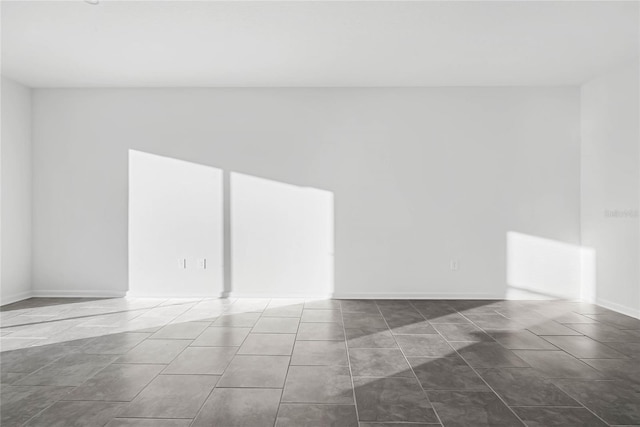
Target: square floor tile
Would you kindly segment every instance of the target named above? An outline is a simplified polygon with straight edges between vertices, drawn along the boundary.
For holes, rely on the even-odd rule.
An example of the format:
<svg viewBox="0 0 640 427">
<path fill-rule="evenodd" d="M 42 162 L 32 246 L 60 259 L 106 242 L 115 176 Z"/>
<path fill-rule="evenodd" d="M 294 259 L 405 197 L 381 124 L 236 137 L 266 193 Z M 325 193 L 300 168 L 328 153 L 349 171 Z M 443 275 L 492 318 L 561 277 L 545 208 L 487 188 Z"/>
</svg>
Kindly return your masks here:
<svg viewBox="0 0 640 427">
<path fill-rule="evenodd" d="M 273 317 L 261 317 L 256 323 L 251 332 L 258 333 L 296 333 L 298 329 L 299 319 L 297 318 Z"/>
<path fill-rule="evenodd" d="M 528 350 L 514 350 L 516 354 L 539 372 L 543 376 L 549 378 L 571 378 L 594 379 L 602 379 L 605 377 L 592 367 L 562 351 Z"/>
<path fill-rule="evenodd" d="M 354 405 L 303 404 L 288 404 L 282 403 L 280 407 L 276 424 L 276 427 L 298 427 L 302 426 L 331 427 L 358 427 L 358 422 Z"/>
<path fill-rule="evenodd" d="M 492 338 L 479 328 L 471 324 L 433 324 L 434 328 L 449 342 L 462 341 L 476 342 L 485 341 L 493 341 Z"/>
<path fill-rule="evenodd" d="M 430 323 L 426 321 L 417 322 L 408 324 L 401 325 L 395 324 L 389 324 L 390 329 L 394 335 L 405 335 L 428 334 L 438 334 L 434 327 Z"/>
<path fill-rule="evenodd" d="M 346 347 L 344 341 L 297 341 L 294 348 L 291 363 L 293 365 L 331 365 L 348 366 L 348 361 Z"/>
<path fill-rule="evenodd" d="M 585 408 L 566 408 L 544 407 L 515 407 L 512 408 L 521 419 L 525 422 L 528 427 L 605 427 L 608 425 Z"/>
<path fill-rule="evenodd" d="M 0 385 L 9 385 L 14 384 L 29 374 L 25 373 L 0 372 Z"/>
<path fill-rule="evenodd" d="M 104 427 L 189 427 L 191 423 L 192 419 L 166 419 L 122 418 L 114 418 Z"/>
<path fill-rule="evenodd" d="M 168 364 L 192 342 L 191 340 L 162 340 L 156 339 L 154 340 L 145 340 L 137 346 L 117 359 L 117 363 L 131 363 L 154 364 Z"/>
<path fill-rule="evenodd" d="M 509 408 L 502 403 L 495 393 L 489 392 L 465 391 L 431 391 L 427 393 L 435 410 L 445 426 L 525 426 Z"/>
<path fill-rule="evenodd" d="M 388 377 L 394 376 L 407 377 L 415 377 L 403 354 L 399 349 L 381 349 L 349 349 L 349 354 L 352 373 L 355 376 Z"/>
<path fill-rule="evenodd" d="M 482 342 L 470 343 L 458 342 L 453 345 L 459 353 L 471 367 L 476 368 L 509 367 L 530 367 L 527 363 L 516 355 L 514 351 L 506 349 L 496 342 Z"/>
<path fill-rule="evenodd" d="M 580 406 L 580 404 L 570 397 L 551 382 L 541 377 L 533 368 L 500 368 L 496 369 L 482 369 L 478 371 L 481 376 L 506 403 L 511 406 Z"/>
<path fill-rule="evenodd" d="M 101 371 L 78 387 L 72 392 L 65 396 L 64 400 L 78 400 L 89 401 L 93 400 L 106 401 L 130 401 L 156 377 L 161 372 L 164 367 L 163 365 L 123 364 L 112 364 Z"/>
<path fill-rule="evenodd" d="M 70 387 L 40 386 L 4 386 L 0 388 L 0 425 L 5 426 L 21 426 L 32 417 L 62 398 L 74 388 Z"/>
<path fill-rule="evenodd" d="M 65 401 L 67 402 L 58 402 L 53 405 L 28 422 L 27 426 L 35 427 L 39 426 L 44 427 L 97 426 L 103 426 L 118 414 L 127 405 L 123 403 L 109 402 Z"/>
<path fill-rule="evenodd" d="M 619 381 L 591 381 L 567 379 L 553 380 L 560 388 L 585 406 L 609 424 L 623 426 L 640 425 L 640 400 L 638 397 L 638 391 L 625 382 Z"/>
<path fill-rule="evenodd" d="M 115 334 L 98 337 L 91 341 L 86 345 L 81 348 L 81 352 L 89 354 L 123 354 L 128 352 L 151 335 L 152 334 L 138 333 L 119 333 Z"/>
<path fill-rule="evenodd" d="M 466 314 L 464 315 L 477 326 L 486 331 L 509 331 L 524 330 L 524 325 L 513 319 L 508 318 L 500 314 L 495 312 L 491 313 L 471 314 Z"/>
<path fill-rule="evenodd" d="M 359 426 L 362 427 L 427 427 L 440 426 L 440 423 L 408 423 L 410 424 L 404 423 L 366 423 L 360 422 Z"/>
<path fill-rule="evenodd" d="M 342 323 L 342 315 L 340 310 L 322 309 L 312 309 L 308 310 L 304 310 L 302 314 L 301 322 L 313 323 L 324 322 Z"/>
<path fill-rule="evenodd" d="M 261 316 L 261 313 L 239 313 L 235 314 L 231 314 L 223 315 L 217 318 L 212 324 L 213 327 L 221 326 L 226 327 L 253 327 L 258 320 Z"/>
<path fill-rule="evenodd" d="M 344 341 L 345 339 L 344 329 L 342 325 L 337 323 L 300 323 L 296 339 L 299 340 L 329 340 Z"/>
<path fill-rule="evenodd" d="M 350 329 L 359 328 L 367 328 L 388 329 L 388 325 L 381 314 L 355 313 L 347 313 L 343 312 L 343 323 L 345 327 Z"/>
<path fill-rule="evenodd" d="M 218 387 L 226 387 L 271 388 L 283 388 L 290 359 L 288 356 L 259 356 L 237 355 L 232 361 L 221 378 Z"/>
<path fill-rule="evenodd" d="M 258 427 L 265 426 L 273 426 L 275 421 L 282 391 L 278 389 L 251 389 L 217 388 L 212 393 L 203 406 L 191 427 L 206 427 L 213 426 L 236 427 L 253 426 Z"/>
<path fill-rule="evenodd" d="M 492 332 L 491 335 L 495 340 L 506 348 L 512 350 L 520 349 L 525 350 L 555 350 L 559 349 L 546 340 L 538 336 L 527 330 L 520 331 L 504 331 Z"/>
<path fill-rule="evenodd" d="M 416 324 L 425 323 L 429 324 L 424 317 L 416 310 L 412 307 L 404 308 L 389 306 L 380 308 L 380 310 L 390 328 L 399 328 Z M 432 329 L 432 333 L 436 333 Z"/>
<path fill-rule="evenodd" d="M 302 316 L 303 306 L 302 304 L 296 304 L 296 305 L 268 307 L 262 314 L 263 317 L 295 317 L 299 318 Z"/>
<path fill-rule="evenodd" d="M 551 343 L 577 358 L 586 359 L 593 359 L 600 358 L 604 359 L 609 358 L 625 358 L 625 356 L 608 346 L 585 336 L 546 336 L 543 338 Z"/>
<path fill-rule="evenodd" d="M 168 365 L 162 374 L 222 375 L 224 371 L 236 354 L 237 347 L 188 347 Z"/>
<path fill-rule="evenodd" d="M 417 313 L 416 309 L 413 305 L 410 300 L 398 300 L 380 299 L 375 301 L 379 309 L 385 316 L 389 313 L 403 312 L 410 313 Z"/>
<path fill-rule="evenodd" d="M 32 347 L 17 350 L 7 351 L 2 347 L 0 369 L 1 372 L 22 373 L 32 373 L 57 359 L 75 352 L 74 348 L 60 344 L 51 345 Z"/>
<path fill-rule="evenodd" d="M 160 375 L 153 380 L 123 411 L 119 416 L 134 418 L 193 418 L 207 398 L 220 378 L 216 376 L 198 375 Z"/>
<path fill-rule="evenodd" d="M 351 328 L 345 330 L 349 348 L 398 348 L 397 342 L 391 332 L 388 328 L 366 328 Z"/>
<path fill-rule="evenodd" d="M 428 320 L 432 325 L 439 324 L 468 324 L 471 322 L 461 314 L 457 312 L 437 312 L 439 311 L 433 312 L 425 311 L 421 313 L 428 319 Z"/>
<path fill-rule="evenodd" d="M 375 301 L 371 300 L 340 300 L 342 311 L 344 313 L 366 313 L 381 314 Z"/>
<path fill-rule="evenodd" d="M 638 385 L 638 389 L 640 393 L 640 364 L 637 359 L 584 359 L 583 362 L 596 369 L 609 379 L 617 379 Z"/>
<path fill-rule="evenodd" d="M 591 318 L 584 315 L 573 312 L 567 312 L 553 317 L 553 320 L 559 323 L 597 323 L 597 321 Z"/>
<path fill-rule="evenodd" d="M 640 343 L 635 343 L 631 342 L 629 343 L 607 343 L 608 346 L 614 349 L 628 357 L 635 359 L 640 359 Z"/>
<path fill-rule="evenodd" d="M 455 350 L 448 344 L 446 340 L 439 335 L 399 335 L 395 337 L 396 340 L 403 352 L 408 357 L 420 356 L 429 357 L 443 357 L 455 354 Z"/>
<path fill-rule="evenodd" d="M 602 323 L 608 324 L 623 330 L 627 329 L 634 330 L 640 330 L 640 319 L 635 318 L 619 313 L 612 312 L 614 313 L 600 314 L 592 314 L 588 315 L 588 317 Z"/>
<path fill-rule="evenodd" d="M 582 334 L 602 343 L 619 342 L 626 343 L 631 342 L 640 343 L 640 336 L 635 335 L 629 331 L 625 330 L 621 330 L 613 326 L 601 323 L 596 323 L 588 324 L 583 323 L 579 324 L 566 324 L 564 325 L 576 331 L 580 334 Z"/>
<path fill-rule="evenodd" d="M 361 422 L 401 422 L 438 423 L 437 418 L 424 392 L 415 378 L 354 378 L 355 393 L 358 413 Z"/>
<path fill-rule="evenodd" d="M 238 351 L 238 354 L 255 355 L 291 355 L 296 335 L 294 334 L 266 334 L 250 333 Z"/>
<path fill-rule="evenodd" d="M 116 356 L 108 355 L 72 354 L 63 357 L 42 368 L 18 381 L 15 385 L 44 385 L 67 386 L 76 386 L 81 384 L 115 360 Z"/>
<path fill-rule="evenodd" d="M 447 357 L 434 358 L 416 357 L 409 357 L 408 360 L 416 376 L 425 390 L 463 390 L 486 391 L 490 390 L 485 383 L 467 363 L 457 355 Z"/>
<path fill-rule="evenodd" d="M 282 399 L 282 402 L 342 404 L 353 404 L 353 392 L 350 373 L 348 367 L 335 366 L 291 366 L 288 372 Z"/>
<path fill-rule="evenodd" d="M 186 322 L 180 323 L 170 324 L 163 327 L 149 338 L 151 339 L 196 339 L 210 324 L 210 322 Z"/>
<path fill-rule="evenodd" d="M 196 339 L 190 345 L 196 347 L 207 346 L 218 346 L 222 347 L 227 346 L 240 346 L 249 334 L 251 330 L 250 328 L 238 327 L 209 327 Z"/>
<path fill-rule="evenodd" d="M 527 327 L 528 330 L 537 335 L 581 335 L 580 333 L 564 325 L 554 321 L 547 321 L 531 326 Z"/>
</svg>

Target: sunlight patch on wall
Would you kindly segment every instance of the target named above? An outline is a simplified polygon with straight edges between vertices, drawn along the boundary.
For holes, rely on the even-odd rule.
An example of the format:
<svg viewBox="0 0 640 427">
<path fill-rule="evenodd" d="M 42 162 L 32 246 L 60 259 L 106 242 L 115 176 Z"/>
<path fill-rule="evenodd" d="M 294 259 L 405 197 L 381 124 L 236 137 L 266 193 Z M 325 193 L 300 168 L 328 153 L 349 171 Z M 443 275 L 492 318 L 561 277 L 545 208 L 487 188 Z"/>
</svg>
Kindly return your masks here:
<svg viewBox="0 0 640 427">
<path fill-rule="evenodd" d="M 507 299 L 542 299 L 555 298 L 578 299 L 583 297 L 583 293 L 595 292 L 595 251 L 589 248 L 516 232 L 507 232 Z"/>
<path fill-rule="evenodd" d="M 158 296 L 219 297 L 223 288 L 223 209 L 222 170 L 212 167 L 133 150 L 129 150 L 129 294 L 137 296 Z M 180 260 L 185 260 L 185 268 L 181 266 Z M 206 258 L 206 265 L 201 264 Z"/>
</svg>

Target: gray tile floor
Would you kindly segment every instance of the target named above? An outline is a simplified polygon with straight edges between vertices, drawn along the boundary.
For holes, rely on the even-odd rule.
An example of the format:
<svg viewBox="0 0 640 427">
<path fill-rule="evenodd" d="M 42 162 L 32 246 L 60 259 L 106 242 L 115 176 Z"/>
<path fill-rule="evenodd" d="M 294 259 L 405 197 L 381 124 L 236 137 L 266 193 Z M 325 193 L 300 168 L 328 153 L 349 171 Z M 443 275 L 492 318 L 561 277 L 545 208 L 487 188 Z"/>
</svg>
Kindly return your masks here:
<svg viewBox="0 0 640 427">
<path fill-rule="evenodd" d="M 132 299 L 31 299 L 1 308 L 0 401 L 1 426 L 14 426 L 248 426 L 358 426 L 363 427 L 404 426 L 573 426 L 640 425 L 640 321 L 590 304 L 556 301 L 425 301 L 210 299 L 184 300 Z"/>
</svg>

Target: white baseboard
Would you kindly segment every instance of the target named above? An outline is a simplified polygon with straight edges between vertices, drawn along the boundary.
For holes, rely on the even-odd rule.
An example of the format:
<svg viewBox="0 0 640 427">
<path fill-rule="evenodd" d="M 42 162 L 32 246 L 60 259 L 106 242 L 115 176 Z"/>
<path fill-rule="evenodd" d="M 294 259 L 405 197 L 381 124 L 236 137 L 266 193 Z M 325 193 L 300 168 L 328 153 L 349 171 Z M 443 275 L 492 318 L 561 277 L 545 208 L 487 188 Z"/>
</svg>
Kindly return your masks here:
<svg viewBox="0 0 640 427">
<path fill-rule="evenodd" d="M 337 292 L 339 293 L 334 293 L 332 297 L 338 299 L 478 299 L 482 300 L 503 299 L 504 297 L 497 296 L 493 294 L 483 293 L 472 294 L 466 293 L 349 293 Z"/>
<path fill-rule="evenodd" d="M 0 300 L 0 305 L 4 306 L 5 305 L 13 303 L 27 299 L 33 297 L 33 295 L 32 291 L 26 291 L 16 294 L 10 295 L 6 295 L 2 294 Z"/>
<path fill-rule="evenodd" d="M 101 290 L 34 290 L 31 292 L 33 297 L 52 298 L 118 298 L 126 296 L 127 292 L 125 291 Z"/>
<path fill-rule="evenodd" d="M 203 295 L 193 294 L 151 294 L 139 293 L 128 291 L 126 293 L 126 297 L 137 298 L 150 298 L 159 299 L 157 298 L 166 299 L 194 299 L 217 298 L 223 298 L 225 297 L 224 293 L 219 293 Z"/>
<path fill-rule="evenodd" d="M 640 319 L 640 310 L 631 308 L 620 304 L 598 298 L 594 303 L 600 306 L 617 312 L 625 315 Z"/>
<path fill-rule="evenodd" d="M 270 299 L 324 299 L 337 298 L 329 294 L 311 294 L 289 293 L 250 293 L 234 292 L 230 292 L 224 295 L 230 298 L 248 298 L 263 299 L 261 298 Z"/>
</svg>

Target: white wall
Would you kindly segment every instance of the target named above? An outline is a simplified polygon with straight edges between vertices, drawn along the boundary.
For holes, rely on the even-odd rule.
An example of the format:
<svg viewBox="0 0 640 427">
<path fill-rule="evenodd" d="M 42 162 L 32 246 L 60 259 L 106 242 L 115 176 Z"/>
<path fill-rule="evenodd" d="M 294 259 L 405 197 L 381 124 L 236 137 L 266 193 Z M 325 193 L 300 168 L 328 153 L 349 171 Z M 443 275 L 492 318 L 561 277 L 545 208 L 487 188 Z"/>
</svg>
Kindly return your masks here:
<svg viewBox="0 0 640 427">
<path fill-rule="evenodd" d="M 129 288 L 131 296 L 184 297 L 219 297 L 223 291 L 223 244 L 222 173 L 219 169 L 133 150 L 129 154 Z"/>
<path fill-rule="evenodd" d="M 34 90 L 34 285 L 39 292 L 124 292 L 127 288 L 127 158 L 130 149 L 215 167 L 226 171 L 333 194 L 335 293 L 340 296 L 504 297 L 507 293 L 507 232 L 515 232 L 571 244 L 580 244 L 579 185 L 579 93 L 577 88 L 410 88 L 402 89 L 244 89 Z M 304 282 L 292 289 L 279 287 L 283 293 L 314 293 L 314 281 Z M 253 222 L 280 212 L 281 205 L 255 209 Z M 270 293 L 269 279 L 249 290 L 234 281 L 234 293 L 254 293 L 255 287 Z M 281 261 L 275 270 L 286 271 L 289 262 L 276 246 L 272 259 Z M 265 270 L 255 260 L 246 267 L 256 282 Z M 251 259 L 233 250 L 233 269 Z M 459 262 L 459 271 L 449 270 L 452 258 Z M 234 228 L 233 211 L 225 226 Z"/>
<path fill-rule="evenodd" d="M 232 272 L 232 294 L 255 295 L 275 294 L 292 296 L 327 297 L 334 293 L 334 253 L 334 217 L 333 194 L 329 191 L 283 183 L 238 173 L 230 173 L 230 192 Z"/>
<path fill-rule="evenodd" d="M 0 304 L 7 304 L 30 296 L 31 286 L 31 149 L 31 90 L 9 79 L 2 77 L 1 88 L 1 183 L 1 281 Z"/>
<path fill-rule="evenodd" d="M 515 297 L 527 299 L 569 298 L 574 299 L 580 296 L 587 271 L 583 267 L 583 263 L 587 262 L 589 251 L 581 246 L 516 232 L 508 232 L 507 237 L 507 282 L 510 287 L 507 297 Z"/>
<path fill-rule="evenodd" d="M 581 182 L 582 244 L 595 248 L 596 264 L 596 281 L 593 299 L 604 306 L 640 317 L 640 272 L 639 268 L 640 250 L 640 222 L 638 218 L 639 201 L 640 145 L 639 120 L 639 68 L 637 63 L 615 70 L 584 85 L 581 89 L 581 118 L 582 138 L 581 161 Z"/>
</svg>

